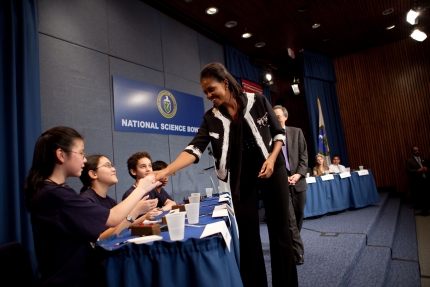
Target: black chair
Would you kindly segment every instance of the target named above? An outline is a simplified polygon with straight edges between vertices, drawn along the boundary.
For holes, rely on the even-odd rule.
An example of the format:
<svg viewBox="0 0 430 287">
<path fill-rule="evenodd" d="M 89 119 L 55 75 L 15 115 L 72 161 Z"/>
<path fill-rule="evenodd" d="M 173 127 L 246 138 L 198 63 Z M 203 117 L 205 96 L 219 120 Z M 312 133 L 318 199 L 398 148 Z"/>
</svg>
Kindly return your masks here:
<svg viewBox="0 0 430 287">
<path fill-rule="evenodd" d="M 5 287 L 8 286 L 36 286 L 36 281 L 34 272 L 31 264 L 29 255 L 27 251 L 21 243 L 17 242 L 12 242 L 0 245 L 0 271 L 1 285 Z"/>
</svg>

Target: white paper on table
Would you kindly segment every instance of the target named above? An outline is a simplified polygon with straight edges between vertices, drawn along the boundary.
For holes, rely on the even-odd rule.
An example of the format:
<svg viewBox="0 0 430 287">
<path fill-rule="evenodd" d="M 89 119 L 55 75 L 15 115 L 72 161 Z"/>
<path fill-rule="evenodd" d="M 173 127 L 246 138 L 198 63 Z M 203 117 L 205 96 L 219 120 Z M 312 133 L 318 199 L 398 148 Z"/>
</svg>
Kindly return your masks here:
<svg viewBox="0 0 430 287">
<path fill-rule="evenodd" d="M 224 221 L 218 221 L 218 222 L 207 224 L 203 232 L 199 238 L 203 238 L 217 233 L 221 233 L 224 239 L 229 251 L 230 251 L 230 248 L 231 236 Z M 227 212 L 226 208 L 224 210 Z"/>
<path fill-rule="evenodd" d="M 306 180 L 307 183 L 316 183 L 316 178 L 314 177 L 307 177 Z"/>
<path fill-rule="evenodd" d="M 231 198 L 229 194 L 224 194 L 219 197 L 221 198 Z"/>
<path fill-rule="evenodd" d="M 230 212 L 234 217 L 235 215 L 234 210 L 227 204 L 221 204 L 223 205 L 215 206 L 214 211 L 217 210 L 223 209 L 227 209 L 229 213 Z"/>
<path fill-rule="evenodd" d="M 219 202 L 228 202 L 229 200 L 229 198 L 227 197 L 220 197 L 219 200 Z"/>
<path fill-rule="evenodd" d="M 359 170 L 358 173 L 359 176 L 368 175 L 369 173 L 367 169 L 362 169 L 364 170 Z"/>
<path fill-rule="evenodd" d="M 158 235 L 149 235 L 147 236 L 139 237 L 126 240 L 128 241 L 126 242 L 131 242 L 137 244 L 141 244 L 154 241 L 161 240 L 163 239 L 163 237 Z"/>
<path fill-rule="evenodd" d="M 322 175 L 321 178 L 322 181 L 333 180 L 334 180 L 334 178 L 333 174 L 330 174 L 326 175 Z"/>
<path fill-rule="evenodd" d="M 340 178 L 344 178 L 351 177 L 351 176 L 350 172 L 346 171 L 344 172 L 342 172 L 339 174 Z"/>
<path fill-rule="evenodd" d="M 212 216 L 213 218 L 220 217 L 228 217 L 229 221 L 230 226 L 231 225 L 230 216 L 229 218 L 228 212 L 226 208 L 216 208 L 219 206 L 216 206 L 213 211 Z"/>
</svg>

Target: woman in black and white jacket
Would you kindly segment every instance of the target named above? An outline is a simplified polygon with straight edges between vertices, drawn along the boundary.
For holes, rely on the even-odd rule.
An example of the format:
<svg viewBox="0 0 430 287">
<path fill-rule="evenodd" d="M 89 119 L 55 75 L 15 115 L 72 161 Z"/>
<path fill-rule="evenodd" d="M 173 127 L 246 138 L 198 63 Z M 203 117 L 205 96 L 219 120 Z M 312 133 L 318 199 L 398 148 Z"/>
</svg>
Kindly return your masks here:
<svg viewBox="0 0 430 287">
<path fill-rule="evenodd" d="M 240 235 L 240 268 L 242 280 L 245 286 L 267 286 L 267 280 L 259 230 L 258 202 L 261 196 L 264 203 L 270 243 L 272 278 L 272 286 L 297 286 L 298 282 L 288 222 L 288 177 L 286 172 L 284 158 L 279 153 L 283 144 L 285 134 L 270 104 L 263 95 L 257 94 L 243 93 L 240 86 L 221 63 L 210 63 L 203 68 L 200 74 L 200 81 L 202 88 L 208 99 L 212 101 L 214 107 L 206 112 L 198 133 L 176 160 L 163 170 L 157 172 L 156 179 L 165 177 L 193 163 L 197 163 L 209 143 L 212 144 L 217 176 L 221 180 L 227 182 L 229 176 L 234 207 Z"/>
</svg>

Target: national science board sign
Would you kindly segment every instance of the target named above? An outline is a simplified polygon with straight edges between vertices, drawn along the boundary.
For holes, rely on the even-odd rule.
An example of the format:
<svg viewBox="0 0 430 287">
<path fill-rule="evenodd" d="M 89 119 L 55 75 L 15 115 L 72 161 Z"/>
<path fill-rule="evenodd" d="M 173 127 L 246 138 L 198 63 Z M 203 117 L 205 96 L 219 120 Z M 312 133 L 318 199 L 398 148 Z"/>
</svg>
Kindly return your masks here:
<svg viewBox="0 0 430 287">
<path fill-rule="evenodd" d="M 115 130 L 120 131 L 163 134 L 194 136 L 197 132 L 201 123 L 204 112 L 203 98 L 173 90 L 116 76 L 113 76 L 114 110 Z"/>
</svg>

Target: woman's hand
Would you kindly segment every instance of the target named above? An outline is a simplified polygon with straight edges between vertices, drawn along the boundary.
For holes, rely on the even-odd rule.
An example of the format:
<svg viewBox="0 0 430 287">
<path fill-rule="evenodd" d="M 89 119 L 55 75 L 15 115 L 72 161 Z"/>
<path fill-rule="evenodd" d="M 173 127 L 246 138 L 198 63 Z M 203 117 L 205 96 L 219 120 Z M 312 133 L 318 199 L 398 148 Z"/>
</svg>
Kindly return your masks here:
<svg viewBox="0 0 430 287">
<path fill-rule="evenodd" d="M 274 168 L 274 162 L 272 159 L 268 158 L 263 164 L 259 174 L 258 177 L 261 178 L 268 178 L 273 174 Z"/>
<path fill-rule="evenodd" d="M 169 174 L 168 173 L 166 169 L 161 169 L 163 170 L 159 170 L 151 172 L 150 174 L 153 174 L 155 176 L 154 179 L 161 182 L 165 181 Z"/>
<path fill-rule="evenodd" d="M 137 188 L 141 188 L 145 190 L 146 191 L 145 194 L 149 192 L 156 187 L 162 184 L 161 183 L 161 182 L 156 179 L 154 175 L 154 174 L 151 173 L 149 174 L 143 178 L 142 178 L 138 181 L 136 189 Z"/>
</svg>

